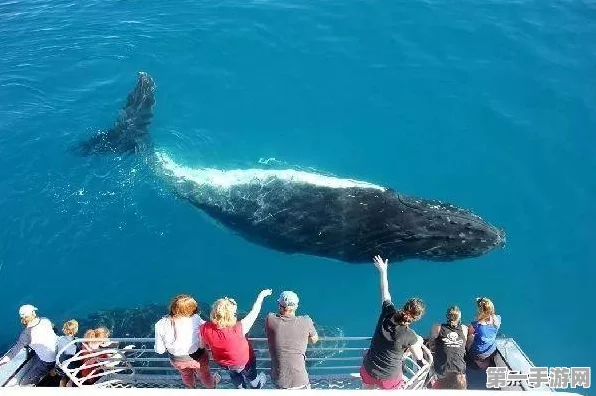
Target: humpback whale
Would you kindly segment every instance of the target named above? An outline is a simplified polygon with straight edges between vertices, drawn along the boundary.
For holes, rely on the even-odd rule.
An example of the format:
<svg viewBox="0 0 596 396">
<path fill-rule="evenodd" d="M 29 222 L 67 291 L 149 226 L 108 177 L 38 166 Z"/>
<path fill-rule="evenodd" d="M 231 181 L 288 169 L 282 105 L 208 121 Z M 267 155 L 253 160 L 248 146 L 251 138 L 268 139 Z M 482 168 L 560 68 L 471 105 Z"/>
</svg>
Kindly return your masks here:
<svg viewBox="0 0 596 396">
<path fill-rule="evenodd" d="M 156 84 L 148 73 L 140 72 L 136 86 L 130 93 L 113 127 L 80 143 L 77 148 L 78 153 L 84 156 L 109 153 L 145 155 L 156 176 L 162 179 L 179 196 L 226 227 L 250 242 L 285 253 L 310 255 L 352 263 L 370 262 L 373 256 L 379 254 L 393 262 L 414 259 L 440 261 L 450 261 L 480 256 L 505 245 L 505 232 L 470 211 L 448 203 L 405 195 L 391 188 L 367 182 L 341 178 L 291 169 L 284 170 L 252 169 L 223 170 L 212 168 L 191 168 L 177 163 L 167 151 L 154 148 L 148 130 L 153 114 Z"/>
</svg>

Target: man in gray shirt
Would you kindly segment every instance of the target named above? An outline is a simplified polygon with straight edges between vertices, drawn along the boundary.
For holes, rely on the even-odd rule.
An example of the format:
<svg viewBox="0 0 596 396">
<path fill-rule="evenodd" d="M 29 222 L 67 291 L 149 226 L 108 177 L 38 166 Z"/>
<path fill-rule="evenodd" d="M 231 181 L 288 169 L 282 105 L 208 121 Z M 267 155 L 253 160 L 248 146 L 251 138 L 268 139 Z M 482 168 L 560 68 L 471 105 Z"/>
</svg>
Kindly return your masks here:
<svg viewBox="0 0 596 396">
<path fill-rule="evenodd" d="M 299 300 L 297 294 L 291 291 L 283 291 L 278 299 L 279 313 L 271 313 L 266 317 L 265 326 L 271 360 L 271 378 L 279 389 L 301 389 L 310 388 L 309 380 L 305 362 L 305 355 L 308 342 L 315 343 L 319 340 L 311 318 L 307 315 L 295 316 Z"/>
</svg>

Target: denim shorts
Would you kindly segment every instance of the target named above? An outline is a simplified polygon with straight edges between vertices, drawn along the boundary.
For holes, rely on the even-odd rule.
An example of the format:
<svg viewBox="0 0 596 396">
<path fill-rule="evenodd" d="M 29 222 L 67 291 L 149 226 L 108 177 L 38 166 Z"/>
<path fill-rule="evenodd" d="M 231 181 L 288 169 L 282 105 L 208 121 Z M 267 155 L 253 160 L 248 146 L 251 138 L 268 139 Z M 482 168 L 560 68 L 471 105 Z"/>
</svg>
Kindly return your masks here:
<svg viewBox="0 0 596 396">
<path fill-rule="evenodd" d="M 263 388 L 265 381 L 265 377 L 262 373 L 257 375 L 256 360 L 255 358 L 247 363 L 245 367 L 241 368 L 224 367 L 229 373 L 231 381 L 236 388 L 241 389 L 241 388 L 248 389 L 259 389 Z"/>
</svg>

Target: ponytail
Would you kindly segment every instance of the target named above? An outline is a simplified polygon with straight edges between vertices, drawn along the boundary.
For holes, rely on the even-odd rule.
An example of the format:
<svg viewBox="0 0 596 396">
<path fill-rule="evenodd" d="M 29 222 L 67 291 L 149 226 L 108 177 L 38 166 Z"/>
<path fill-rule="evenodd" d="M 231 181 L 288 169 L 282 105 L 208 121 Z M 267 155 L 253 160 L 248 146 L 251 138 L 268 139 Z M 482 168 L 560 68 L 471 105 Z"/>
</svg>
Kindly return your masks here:
<svg viewBox="0 0 596 396">
<path fill-rule="evenodd" d="M 415 321 L 419 320 L 425 311 L 425 304 L 421 299 L 417 298 L 412 298 L 405 302 L 403 307 L 396 312 L 395 317 L 396 322 L 403 325 L 411 323 Z"/>
<path fill-rule="evenodd" d="M 461 323 L 461 312 L 458 306 L 451 306 L 447 311 L 446 317 L 448 322 L 452 327 L 456 327 L 460 325 Z"/>
<path fill-rule="evenodd" d="M 482 320 L 488 320 L 491 316 L 495 315 L 495 310 L 493 302 L 489 299 L 485 297 L 476 298 L 478 311 L 477 316 L 477 320 L 481 321 Z"/>
</svg>

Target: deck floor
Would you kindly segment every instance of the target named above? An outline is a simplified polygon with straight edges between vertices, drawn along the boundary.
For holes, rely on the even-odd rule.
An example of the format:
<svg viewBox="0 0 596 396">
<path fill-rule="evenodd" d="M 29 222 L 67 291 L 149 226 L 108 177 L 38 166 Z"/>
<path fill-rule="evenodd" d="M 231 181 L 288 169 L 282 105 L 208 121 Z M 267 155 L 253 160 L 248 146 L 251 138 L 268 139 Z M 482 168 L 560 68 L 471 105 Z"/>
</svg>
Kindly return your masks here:
<svg viewBox="0 0 596 396">
<path fill-rule="evenodd" d="M 485 370 L 475 369 L 468 367 L 466 372 L 468 389 L 471 390 L 485 390 L 522 391 L 526 390 L 520 384 L 509 386 L 503 387 L 498 389 L 486 387 L 487 375 Z"/>
<path fill-rule="evenodd" d="M 347 378 L 343 380 L 333 379 L 335 380 L 314 379 L 310 382 L 313 389 L 357 389 L 361 388 L 361 382 L 359 378 Z M 484 370 L 472 369 L 468 368 L 467 373 L 468 390 L 487 390 L 486 385 L 486 373 Z M 148 382 L 143 381 L 133 385 L 134 387 L 143 388 L 184 388 L 182 382 L 175 376 L 171 380 L 163 381 Z M 44 387 L 53 387 L 58 386 L 59 380 L 57 376 L 55 377 L 47 376 L 38 386 Z M 222 378 L 222 381 L 217 388 L 224 389 L 232 389 L 232 385 L 226 378 Z M 518 385 L 516 386 L 501 388 L 501 390 L 524 390 Z M 264 389 L 274 389 L 274 386 L 269 377 Z M 197 387 L 201 387 L 197 381 Z"/>
</svg>

